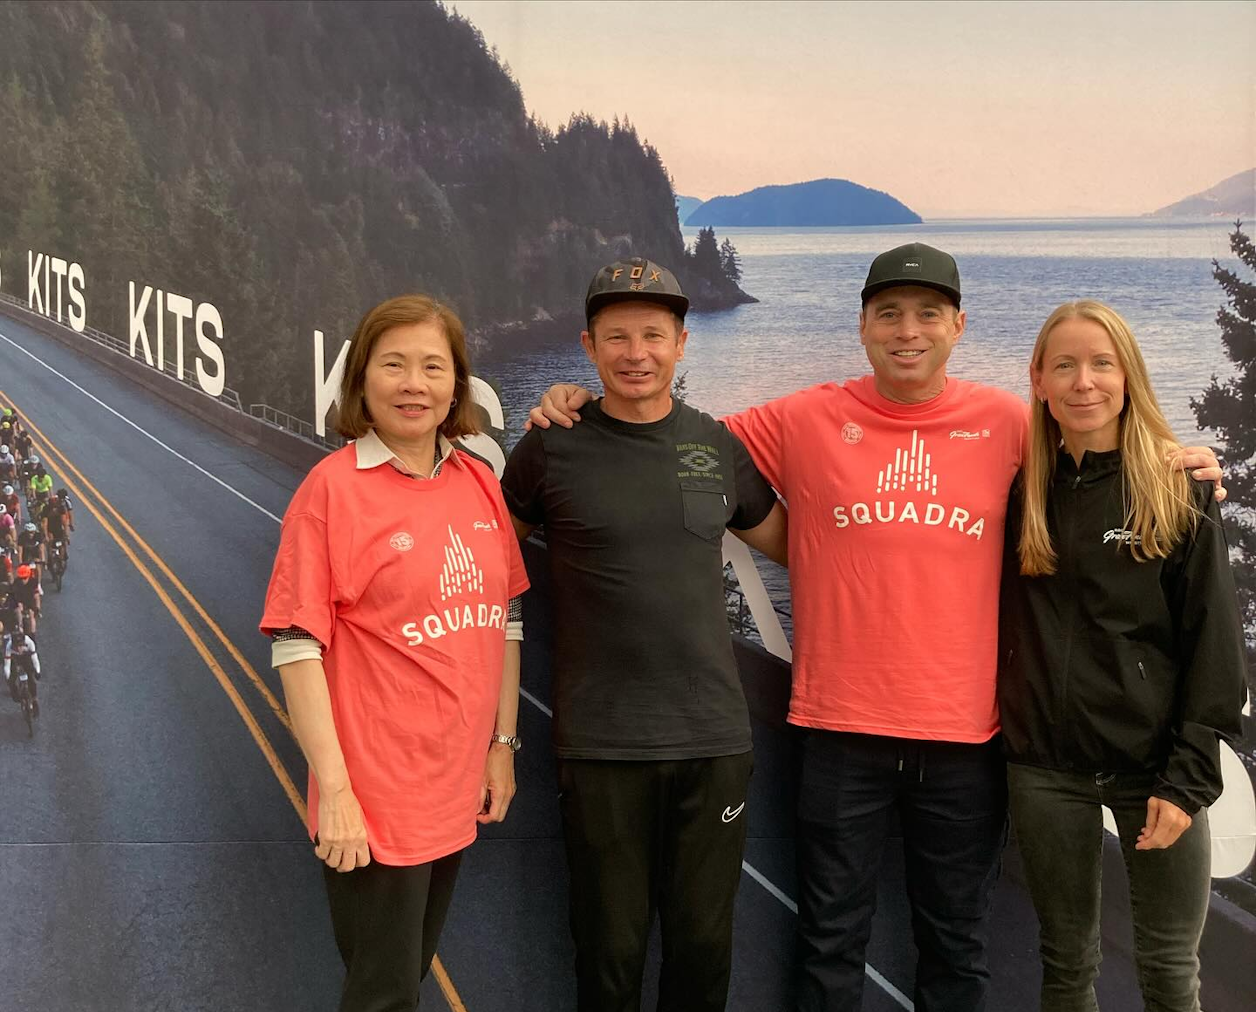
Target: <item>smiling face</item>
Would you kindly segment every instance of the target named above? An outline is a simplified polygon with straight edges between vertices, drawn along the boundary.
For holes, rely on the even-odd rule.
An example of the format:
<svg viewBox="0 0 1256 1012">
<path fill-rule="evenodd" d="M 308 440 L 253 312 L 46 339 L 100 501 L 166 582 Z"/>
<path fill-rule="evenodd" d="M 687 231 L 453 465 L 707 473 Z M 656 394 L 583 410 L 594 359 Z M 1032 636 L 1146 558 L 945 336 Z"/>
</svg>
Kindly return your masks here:
<svg viewBox="0 0 1256 1012">
<path fill-rule="evenodd" d="M 860 336 L 874 373 L 877 390 L 887 399 L 902 403 L 920 403 L 942 393 L 946 383 L 946 364 L 965 327 L 966 316 L 941 291 L 919 286 L 900 286 L 883 290 L 870 297 L 860 314 Z"/>
<path fill-rule="evenodd" d="M 436 430 L 449 413 L 454 392 L 456 373 L 449 342 L 438 322 L 425 322 L 390 327 L 377 339 L 366 365 L 363 390 L 367 412 L 377 433 L 391 447 L 434 446 Z"/>
<path fill-rule="evenodd" d="M 1077 457 L 1085 450 L 1103 451 L 1118 448 L 1120 439 L 1120 416 L 1125 403 L 1125 373 L 1112 338 L 1106 328 L 1094 320 L 1079 316 L 1064 318 L 1050 330 L 1043 345 L 1041 362 L 1030 367 L 1035 395 L 1044 401 L 1060 428 L 1066 447 Z"/>
<path fill-rule="evenodd" d="M 658 303 L 634 300 L 612 303 L 599 311 L 581 338 L 586 353 L 597 369 L 604 388 L 603 409 L 613 417 L 639 422 L 658 420 L 671 410 L 671 388 L 677 362 L 683 358 L 687 332 L 670 309 Z"/>
</svg>

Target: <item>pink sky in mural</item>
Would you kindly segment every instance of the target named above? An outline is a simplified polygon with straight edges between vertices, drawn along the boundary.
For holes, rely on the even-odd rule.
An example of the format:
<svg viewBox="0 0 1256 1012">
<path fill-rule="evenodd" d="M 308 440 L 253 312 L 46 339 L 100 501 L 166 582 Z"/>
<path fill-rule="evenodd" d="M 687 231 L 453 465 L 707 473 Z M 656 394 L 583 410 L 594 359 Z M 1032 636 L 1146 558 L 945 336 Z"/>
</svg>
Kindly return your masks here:
<svg viewBox="0 0 1256 1012">
<path fill-rule="evenodd" d="M 458 0 L 451 5 L 477 25 L 520 82 L 528 110 L 553 127 L 579 109 L 605 119 L 624 114 L 660 152 L 681 194 L 704 197 L 831 175 L 888 191 L 925 216 L 1131 215 L 1156 209 L 1256 165 L 1256 3 L 793 3 L 511 2 Z"/>
</svg>

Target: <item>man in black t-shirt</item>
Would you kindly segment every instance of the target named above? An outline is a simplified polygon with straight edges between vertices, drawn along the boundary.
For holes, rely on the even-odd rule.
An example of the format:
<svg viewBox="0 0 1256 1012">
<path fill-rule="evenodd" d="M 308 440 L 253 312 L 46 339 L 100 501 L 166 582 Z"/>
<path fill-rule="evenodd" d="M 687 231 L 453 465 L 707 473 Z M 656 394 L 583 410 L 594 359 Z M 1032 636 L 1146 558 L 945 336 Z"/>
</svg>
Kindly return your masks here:
<svg viewBox="0 0 1256 1012">
<path fill-rule="evenodd" d="M 724 602 L 722 540 L 726 527 L 753 546 L 784 562 L 785 512 L 736 437 L 714 419 L 671 398 L 675 364 L 684 354 L 686 298 L 669 270 L 636 258 L 603 267 L 589 287 L 582 344 L 601 376 L 605 396 L 585 409 L 585 424 L 572 428 L 533 429 L 515 446 L 501 483 L 520 537 L 545 524 L 553 601 L 554 740 L 571 888 L 571 921 L 576 951 L 579 1012 L 638 1012 L 642 971 L 654 905 L 660 913 L 663 943 L 659 1009 L 667 1012 L 715 1012 L 725 1007 L 731 962 L 732 913 L 745 839 L 744 803 L 751 765 L 749 716 L 731 648 Z"/>
</svg>

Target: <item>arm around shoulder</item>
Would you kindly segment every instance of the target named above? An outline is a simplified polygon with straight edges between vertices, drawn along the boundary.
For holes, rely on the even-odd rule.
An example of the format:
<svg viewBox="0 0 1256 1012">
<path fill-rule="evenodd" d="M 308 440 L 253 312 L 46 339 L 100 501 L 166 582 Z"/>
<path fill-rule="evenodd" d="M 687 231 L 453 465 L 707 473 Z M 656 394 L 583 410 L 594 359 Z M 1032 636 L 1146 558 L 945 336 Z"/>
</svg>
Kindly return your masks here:
<svg viewBox="0 0 1256 1012">
<path fill-rule="evenodd" d="M 781 565 L 787 565 L 788 547 L 788 525 L 787 510 L 768 481 L 760 471 L 747 448 L 737 435 L 730 432 L 736 493 L 736 508 L 727 526 L 738 538 Z"/>
<path fill-rule="evenodd" d="M 786 443 L 786 402 L 790 398 L 781 398 L 720 418 L 722 422 L 749 454 L 758 469 L 772 485 L 786 495 L 784 451 Z"/>
<path fill-rule="evenodd" d="M 730 526 L 729 530 L 742 541 L 782 566 L 788 566 L 788 512 L 779 500 L 763 521 L 753 528 L 742 530 Z"/>
<path fill-rule="evenodd" d="M 1221 790 L 1219 739 L 1235 740 L 1242 735 L 1241 712 L 1246 696 L 1246 653 L 1242 625 L 1219 507 L 1207 489 L 1196 488 L 1196 500 L 1202 512 L 1197 529 L 1187 545 L 1171 603 L 1178 617 L 1180 670 L 1178 685 L 1177 717 L 1170 754 L 1156 793 L 1190 813 L 1216 800 Z"/>
</svg>

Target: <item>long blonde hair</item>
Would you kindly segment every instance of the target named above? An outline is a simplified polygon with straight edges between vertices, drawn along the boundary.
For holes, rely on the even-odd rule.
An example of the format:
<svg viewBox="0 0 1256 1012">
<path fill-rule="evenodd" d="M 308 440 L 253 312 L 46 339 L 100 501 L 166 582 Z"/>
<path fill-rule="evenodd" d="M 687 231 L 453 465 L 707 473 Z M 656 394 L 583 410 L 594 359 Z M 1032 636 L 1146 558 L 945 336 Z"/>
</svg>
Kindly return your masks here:
<svg viewBox="0 0 1256 1012">
<path fill-rule="evenodd" d="M 1125 511 L 1124 528 L 1132 534 L 1127 543 L 1132 556 L 1139 561 L 1167 557 L 1180 541 L 1194 530 L 1200 515 L 1192 503 L 1190 477 L 1165 459 L 1179 446 L 1156 400 L 1140 349 L 1126 321 L 1110 307 L 1091 299 L 1060 305 L 1044 322 L 1031 355 L 1031 374 L 1041 374 L 1049 333 L 1064 319 L 1081 318 L 1095 322 L 1108 332 L 1125 375 L 1125 402 L 1119 417 Z M 1062 441 L 1062 430 L 1045 403 L 1031 388 L 1031 420 L 1023 474 L 1024 507 L 1019 548 L 1022 575 L 1047 575 L 1056 572 L 1057 557 L 1046 524 L 1047 503 Z"/>
</svg>

